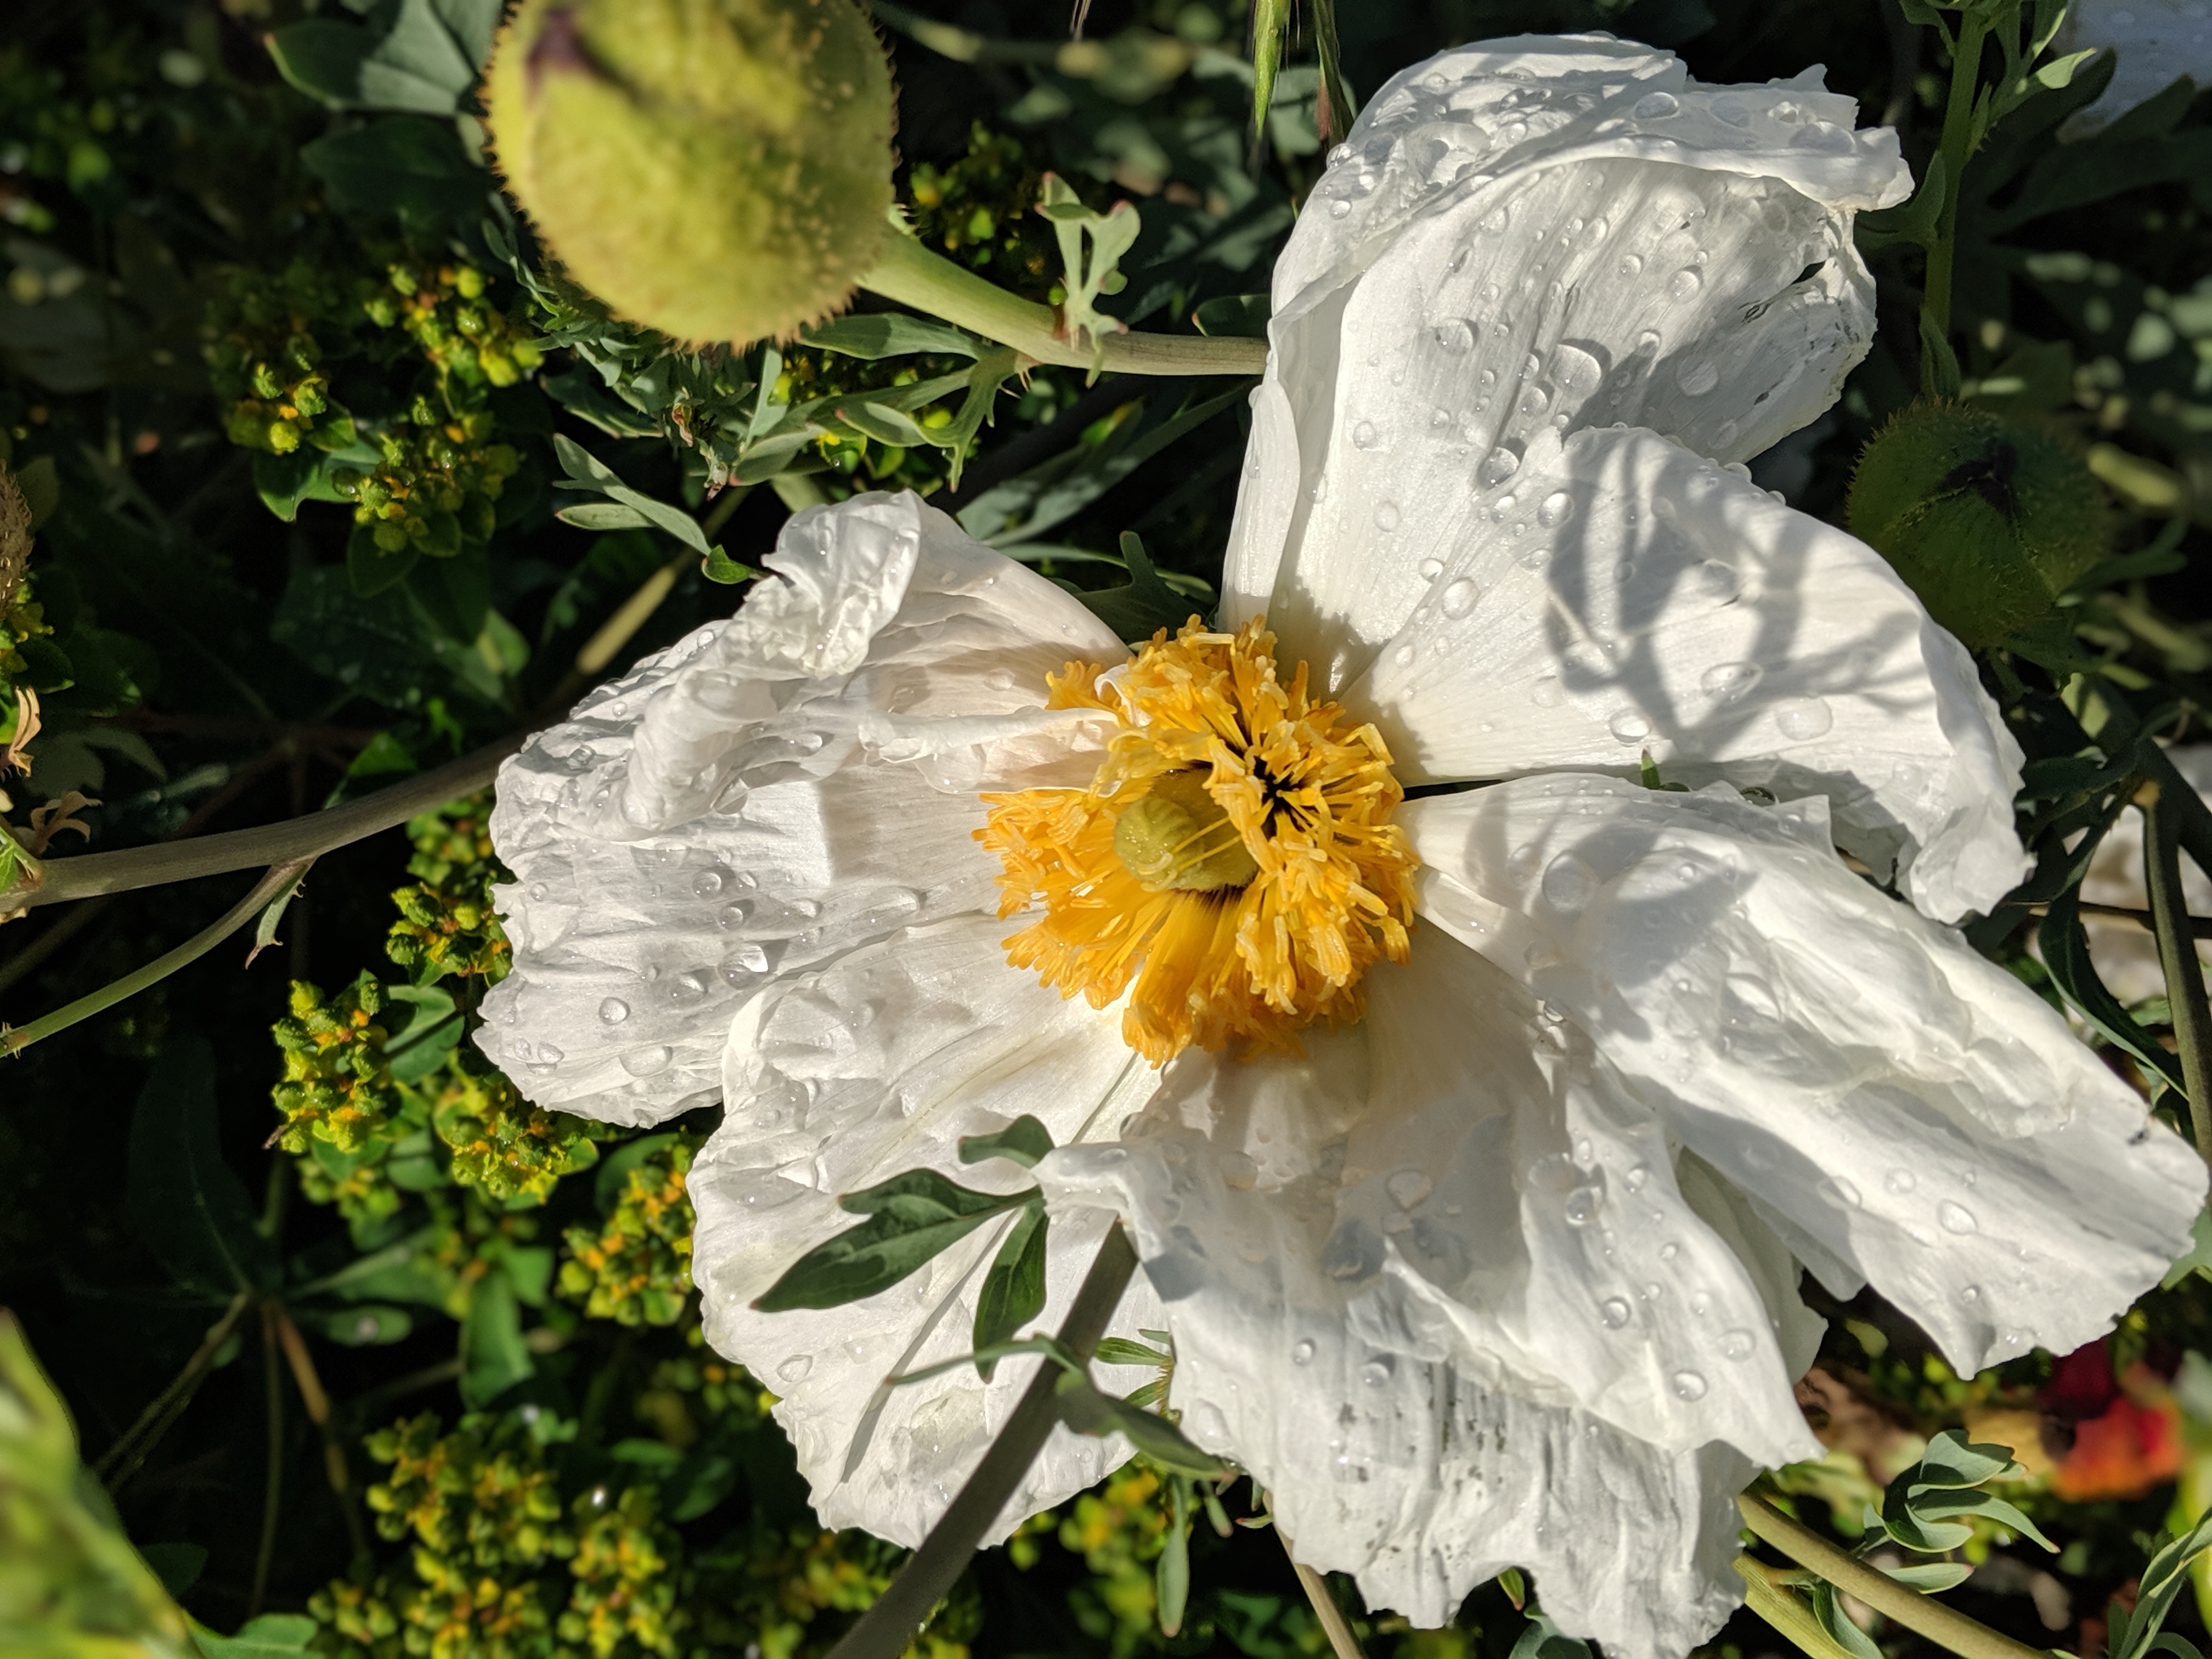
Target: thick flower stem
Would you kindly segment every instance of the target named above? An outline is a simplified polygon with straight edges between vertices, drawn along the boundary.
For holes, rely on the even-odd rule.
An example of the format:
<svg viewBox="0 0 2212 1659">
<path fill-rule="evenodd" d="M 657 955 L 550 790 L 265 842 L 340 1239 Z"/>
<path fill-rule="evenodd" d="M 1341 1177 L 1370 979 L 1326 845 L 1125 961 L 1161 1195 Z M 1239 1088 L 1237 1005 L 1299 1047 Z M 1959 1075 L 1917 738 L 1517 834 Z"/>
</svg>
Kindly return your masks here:
<svg viewBox="0 0 2212 1659">
<path fill-rule="evenodd" d="M 2180 865 L 2181 834 L 2180 802 L 2155 779 L 2145 784 L 2135 799 L 2145 815 L 2145 879 L 2196 1141 L 2201 1154 L 2212 1163 L 2212 1010 L 2208 1010 L 2205 976 L 2196 949 L 2194 921 L 2186 914 Z"/>
<path fill-rule="evenodd" d="M 1929 383 L 1936 371 L 1928 342 L 1948 342 L 1950 323 L 1958 210 L 1965 167 L 1972 149 L 1972 116 L 1983 50 L 1990 26 L 1979 14 L 1969 12 L 1960 16 L 1958 38 L 1953 42 L 1951 82 L 1940 147 L 1944 168 L 1943 198 L 1934 239 L 1928 248 L 1922 318 L 1923 396 L 1954 395 L 1956 389 Z"/>
<path fill-rule="evenodd" d="M 1297 1559 L 1291 1540 L 1277 1527 L 1276 1531 L 1293 1569 L 1331 1644 L 1335 1659 L 1366 1659 L 1364 1651 L 1322 1574 Z"/>
<path fill-rule="evenodd" d="M 15 907 L 27 908 L 309 859 L 403 823 L 422 811 L 475 792 L 491 781 L 501 763 L 521 746 L 526 734 L 519 732 L 452 762 L 342 806 L 264 826 L 134 848 L 48 860 L 39 887 L 0 894 L 0 915 Z"/>
<path fill-rule="evenodd" d="M 992 1448 L 897 1577 L 833 1650 L 830 1659 L 898 1659 L 954 1583 L 1010 1500 L 1059 1420 L 1055 1388 L 1062 1373 L 1057 1366 L 1042 1363 Z M 1139 1261 L 1121 1225 L 1111 1225 L 1057 1335 L 1080 1361 L 1087 1362 L 1127 1289 Z"/>
<path fill-rule="evenodd" d="M 21 1027 L 0 1027 L 0 1051 L 13 1056 L 34 1043 L 106 1010 L 191 963 L 254 918 L 299 882 L 314 860 L 311 857 L 292 860 L 270 868 L 249 892 L 219 919 L 181 945 L 140 969 Z"/>
<path fill-rule="evenodd" d="M 1747 1555 L 1739 1555 L 1732 1565 L 1745 1582 L 1747 1606 L 1757 1615 L 1812 1659 L 1854 1659 L 1851 1655 L 1824 1631 L 1805 1601 L 1777 1580 L 1784 1570 L 1768 1567 Z"/>
<path fill-rule="evenodd" d="M 1050 308 L 1024 301 L 927 250 L 912 235 L 896 233 L 889 236 L 875 265 L 861 278 L 860 286 L 879 295 L 954 324 L 1014 349 L 1037 362 L 1146 375 L 1257 375 L 1264 370 L 1267 352 L 1266 342 L 1249 337 L 1122 333 L 1106 336 L 1095 356 L 1057 333 L 1058 320 Z"/>
<path fill-rule="evenodd" d="M 1761 1540 L 1874 1609 L 1966 1659 L 2047 1659 L 2043 1654 L 1893 1580 L 1748 1492 L 1736 1499 L 1746 1524 Z"/>
</svg>

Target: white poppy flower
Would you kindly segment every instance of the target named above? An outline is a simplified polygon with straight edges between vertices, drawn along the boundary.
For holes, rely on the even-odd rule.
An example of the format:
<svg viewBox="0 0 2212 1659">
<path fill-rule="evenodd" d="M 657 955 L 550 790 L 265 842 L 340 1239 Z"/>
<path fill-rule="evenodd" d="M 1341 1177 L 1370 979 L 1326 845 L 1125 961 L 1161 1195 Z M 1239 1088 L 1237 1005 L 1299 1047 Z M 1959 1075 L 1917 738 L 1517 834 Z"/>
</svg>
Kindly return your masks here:
<svg viewBox="0 0 2212 1659">
<path fill-rule="evenodd" d="M 2117 56 L 2112 78 L 2099 98 L 2069 123 L 2069 127 L 2092 131 L 2169 87 L 2179 76 L 2189 75 L 2201 85 L 2212 78 L 2212 6 L 2204 0 L 2073 0 L 2054 46 L 2060 54 L 2092 48 L 2113 48 Z"/>
<path fill-rule="evenodd" d="M 883 1378 L 964 1354 L 995 1230 L 983 1227 L 901 1285 L 847 1308 L 764 1315 L 750 1305 L 804 1253 L 852 1224 L 836 1196 L 916 1167 L 956 1171 L 956 1141 L 1033 1114 L 1056 1143 L 1036 1172 L 1054 1207 L 1046 1326 L 1062 1315 L 1112 1213 L 1127 1223 L 1146 1266 L 1115 1328 L 1166 1327 L 1185 1431 L 1253 1471 L 1303 1561 L 1355 1573 L 1370 1601 L 1435 1625 L 1504 1565 L 1531 1567 L 1553 1617 L 1632 1656 L 1682 1652 L 1739 1600 L 1732 1499 L 1756 1468 L 1816 1453 L 1791 1396 L 1820 1330 L 1796 1293 L 1801 1263 L 1843 1296 L 1870 1279 L 1963 1369 L 2097 1334 L 2185 1243 L 2204 1169 L 2025 987 L 1838 858 L 1832 835 L 1943 919 L 1993 902 L 2023 868 L 2008 810 L 2020 760 L 1966 658 L 1870 549 L 1780 504 L 1724 465 L 1817 414 L 1867 343 L 1872 314 L 1848 219 L 1904 187 L 1893 146 L 1814 86 L 1697 88 L 1670 57 L 1598 38 L 1513 41 L 1448 53 L 1386 86 L 1332 164 L 1278 267 L 1273 339 L 1216 634 L 1192 629 L 1131 653 L 1075 600 L 910 496 L 870 495 L 796 515 L 744 607 L 595 694 L 503 770 L 494 823 L 515 959 L 478 1041 L 539 1103 L 635 1124 L 722 1096 L 726 1119 L 690 1174 L 708 1339 L 773 1388 L 823 1521 L 917 1542 L 979 1460 L 1037 1362 L 890 1389 Z M 1056 1432 L 1001 1525 L 1091 1482 L 1127 1448 Z M 1644 749 L 1693 793 L 1632 782 Z M 1012 1192 L 1015 1172 L 985 1163 L 961 1179 Z M 1490 783 L 1401 805 L 1401 785 Z"/>
</svg>

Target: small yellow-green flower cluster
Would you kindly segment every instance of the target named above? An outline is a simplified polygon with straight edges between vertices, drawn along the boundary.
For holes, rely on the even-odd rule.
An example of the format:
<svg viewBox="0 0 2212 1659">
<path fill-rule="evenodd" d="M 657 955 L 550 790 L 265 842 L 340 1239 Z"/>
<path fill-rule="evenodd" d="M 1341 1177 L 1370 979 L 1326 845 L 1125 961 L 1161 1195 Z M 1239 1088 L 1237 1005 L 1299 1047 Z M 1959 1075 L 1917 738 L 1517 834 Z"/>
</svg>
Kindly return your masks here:
<svg viewBox="0 0 2212 1659">
<path fill-rule="evenodd" d="M 489 791 L 416 817 L 407 826 L 415 850 L 407 869 L 418 883 L 394 892 L 392 900 L 402 914 L 387 937 L 386 954 L 419 981 L 447 975 L 481 978 L 487 987 L 504 977 L 510 962 L 511 948 L 491 905 L 490 888 L 507 876 L 494 854 L 489 827 Z"/>
<path fill-rule="evenodd" d="M 562 1527 L 562 1507 L 553 1476 L 529 1437 L 483 1414 L 465 1417 L 451 1435 L 441 1435 L 435 1414 L 425 1413 L 372 1433 L 364 1443 L 372 1459 L 392 1466 L 389 1476 L 366 1493 L 380 1535 L 397 1540 L 411 1533 L 429 1551 L 483 1568 L 537 1565 L 549 1556 L 566 1557 L 574 1550 L 574 1538 Z"/>
<path fill-rule="evenodd" d="M 538 367 L 543 358 L 533 337 L 487 301 L 485 273 L 463 260 L 427 270 L 404 262 L 390 265 L 384 287 L 366 299 L 362 308 L 379 327 L 403 326 L 437 371 L 451 403 L 464 400 L 455 387 L 512 386 Z"/>
<path fill-rule="evenodd" d="M 459 1185 L 481 1187 L 494 1200 L 504 1201 L 523 1194 L 542 1201 L 560 1177 L 597 1163 L 597 1141 L 617 1131 L 564 1113 L 545 1111 L 524 1101 L 510 1081 L 469 1050 L 456 1050 L 438 1078 L 431 1103 L 431 1120 L 441 1139 L 452 1149 L 451 1176 Z"/>
<path fill-rule="evenodd" d="M 678 1652 L 677 1635 L 687 1621 L 676 1605 L 678 1586 L 672 1565 L 673 1536 L 658 1524 L 651 1491 L 633 1486 L 611 1503 L 600 1506 L 601 1492 L 586 1493 L 574 1507 L 579 1524 L 570 1571 L 577 1582 L 556 1626 L 562 1641 L 580 1644 L 596 1659 L 611 1659 L 628 1645 L 670 1659 Z"/>
<path fill-rule="evenodd" d="M 1058 1528 L 1061 1546 L 1083 1556 L 1095 1582 L 1076 1593 L 1072 1609 L 1088 1635 L 1108 1642 L 1117 1659 L 1139 1650 L 1156 1629 L 1158 1595 L 1152 1563 L 1164 1547 L 1169 1521 L 1158 1474 L 1141 1461 L 1127 1465 L 1097 1492 L 1081 1494 Z"/>
<path fill-rule="evenodd" d="M 1022 143 L 1011 136 L 994 133 L 979 122 L 973 125 L 968 155 L 941 170 L 927 163 L 916 164 L 910 176 L 911 217 L 917 236 L 926 246 L 939 246 L 1000 285 L 1034 300 L 1043 301 L 1058 278 L 1059 264 L 1055 239 L 1048 224 L 1030 211 L 1042 186 L 1041 171 L 1029 161 Z"/>
<path fill-rule="evenodd" d="M 587 1316 L 612 1319 L 626 1325 L 672 1325 L 682 1316 L 691 1287 L 690 1255 L 695 1213 L 685 1190 L 685 1177 L 696 1154 L 696 1143 L 680 1134 L 661 1152 L 641 1161 L 628 1171 L 620 1197 L 601 1228 L 570 1227 L 565 1234 L 568 1259 L 560 1266 L 559 1287 L 563 1297 L 583 1304 Z"/>
<path fill-rule="evenodd" d="M 216 392 L 228 402 L 225 424 L 232 443 L 278 455 L 293 453 L 306 441 L 327 448 L 342 448 L 355 438 L 350 419 L 332 400 L 315 325 L 335 319 L 347 304 L 343 280 L 301 259 L 277 274 L 234 271 L 204 354 Z"/>
<path fill-rule="evenodd" d="M 386 1127 L 396 1103 L 386 1050 L 387 1032 L 376 1020 L 384 1006 L 384 989 L 365 971 L 355 982 L 331 999 L 306 981 L 293 983 L 289 1017 L 277 1022 L 272 1031 L 284 1055 L 284 1079 L 274 1090 L 275 1104 L 286 1119 L 278 1139 L 287 1152 L 307 1152 L 312 1137 L 349 1152 L 360 1149 L 369 1136 Z"/>
<path fill-rule="evenodd" d="M 510 445 L 488 441 L 495 425 L 489 411 L 480 409 L 450 416 L 434 408 L 427 398 L 417 398 L 404 419 L 375 435 L 382 459 L 374 470 L 340 469 L 334 476 L 335 488 L 355 505 L 355 521 L 368 529 L 380 551 L 394 555 L 411 546 L 433 557 L 459 555 L 465 538 L 485 539 L 495 526 L 495 502 L 520 464 L 520 453 Z"/>
</svg>

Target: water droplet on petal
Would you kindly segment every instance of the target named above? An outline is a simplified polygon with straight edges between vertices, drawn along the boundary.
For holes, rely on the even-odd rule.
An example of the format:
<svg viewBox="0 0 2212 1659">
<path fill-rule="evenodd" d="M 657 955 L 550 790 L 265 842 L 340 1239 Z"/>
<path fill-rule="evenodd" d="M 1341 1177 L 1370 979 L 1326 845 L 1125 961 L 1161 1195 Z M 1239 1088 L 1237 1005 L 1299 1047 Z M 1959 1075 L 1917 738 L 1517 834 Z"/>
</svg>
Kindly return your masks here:
<svg viewBox="0 0 2212 1659">
<path fill-rule="evenodd" d="M 1394 654 L 1394 661 L 1401 667 L 1410 666 L 1416 659 L 1417 652 L 1412 643 L 1401 644 Z"/>
<path fill-rule="evenodd" d="M 1756 1350 L 1756 1340 L 1750 1331 L 1741 1328 L 1733 1328 L 1723 1333 L 1719 1340 L 1719 1348 L 1723 1356 L 1732 1361 L 1741 1362 L 1750 1358 Z"/>
<path fill-rule="evenodd" d="M 532 902 L 543 902 L 547 896 L 549 890 L 547 884 L 542 881 L 532 883 L 527 890 L 527 896 Z"/>
<path fill-rule="evenodd" d="M 1607 1328 L 1619 1329 L 1626 1326 L 1631 1319 L 1632 1310 L 1631 1305 L 1625 1298 L 1614 1297 L 1607 1298 L 1601 1304 L 1600 1310 L 1601 1319 Z"/>
<path fill-rule="evenodd" d="M 1631 1194 L 1641 1192 L 1648 1182 L 1651 1173 L 1648 1165 L 1639 1164 L 1632 1167 L 1625 1175 L 1624 1184 Z"/>
<path fill-rule="evenodd" d="M 1417 568 L 1418 574 L 1423 580 L 1432 580 L 1441 573 L 1443 568 L 1443 561 L 1432 557 L 1421 560 Z"/>
<path fill-rule="evenodd" d="M 1531 386 L 1524 393 L 1517 407 L 1517 413 L 1525 417 L 1533 418 L 1542 416 L 1550 406 L 1550 395 L 1542 386 Z"/>
<path fill-rule="evenodd" d="M 1390 1361 L 1386 1358 L 1370 1361 L 1363 1366 L 1361 1374 L 1363 1383 L 1370 1388 L 1382 1388 L 1389 1382 L 1393 1374 L 1394 1367 Z"/>
<path fill-rule="evenodd" d="M 1374 515 L 1374 523 L 1377 528 L 1386 532 L 1395 532 L 1401 521 L 1401 510 L 1395 502 L 1384 501 L 1377 507 Z"/>
<path fill-rule="evenodd" d="M 1626 745 L 1635 745 L 1649 738 L 1653 732 L 1652 723 L 1642 712 L 1632 708 L 1625 708 L 1615 712 L 1608 720 L 1608 729 L 1617 741 Z"/>
<path fill-rule="evenodd" d="M 1558 909 L 1580 908 L 1595 893 L 1599 884 L 1597 875 L 1591 866 L 1572 852 L 1559 854 L 1546 866 L 1540 883 L 1544 897 Z"/>
<path fill-rule="evenodd" d="M 1291 1351 L 1292 1364 L 1302 1366 L 1308 1364 L 1312 1361 L 1316 1352 L 1316 1344 L 1311 1338 L 1302 1338 L 1294 1346 Z"/>
<path fill-rule="evenodd" d="M 1569 493 L 1563 490 L 1554 492 L 1546 497 L 1540 505 L 1537 514 L 1537 523 L 1547 528 L 1555 527 L 1571 515 L 1574 508 L 1573 498 Z"/>
<path fill-rule="evenodd" d="M 1668 282 L 1668 292 L 1670 298 L 1679 301 L 1686 300 L 1698 292 L 1702 286 L 1702 277 L 1695 269 L 1685 268 L 1674 273 Z"/>
<path fill-rule="evenodd" d="M 1797 741 L 1812 740 L 1825 734 L 1833 726 L 1833 713 L 1825 700 L 1812 696 L 1787 698 L 1775 706 L 1774 721 L 1786 737 Z"/>
<path fill-rule="evenodd" d="M 1719 663 L 1707 669 L 1700 678 L 1700 689 L 1710 697 L 1721 703 L 1732 703 L 1739 701 L 1753 689 L 1763 676 L 1763 669 L 1759 664 L 1745 661 Z"/>
<path fill-rule="evenodd" d="M 811 1355 L 798 1354 L 787 1358 L 776 1367 L 776 1376 L 785 1383 L 796 1383 L 805 1379 L 811 1370 L 813 1364 Z"/>
<path fill-rule="evenodd" d="M 1375 448 L 1379 441 L 1379 434 L 1372 422 L 1362 421 L 1354 428 L 1352 436 L 1355 447 L 1364 450 Z"/>
<path fill-rule="evenodd" d="M 1594 1185 L 1577 1187 L 1567 1194 L 1563 1208 L 1564 1217 L 1569 1224 L 1579 1227 L 1587 1225 L 1596 1218 L 1601 1207 L 1602 1195 L 1601 1189 Z"/>
<path fill-rule="evenodd" d="M 1938 1218 L 1944 1230 L 1955 1235 L 1971 1234 L 1978 1229 L 1978 1218 L 1971 1210 L 1955 1201 L 1947 1200 L 1939 1206 Z"/>
<path fill-rule="evenodd" d="M 1701 1373 L 1689 1369 L 1674 1372 L 1671 1379 L 1676 1396 L 1682 1401 L 1693 1402 L 1703 1398 L 1708 1391 L 1707 1381 Z"/>
<path fill-rule="evenodd" d="M 1848 1206 L 1856 1208 L 1860 1206 L 1863 1201 L 1862 1194 L 1854 1183 L 1841 1176 L 1832 1176 L 1830 1181 L 1838 1198 Z"/>
<path fill-rule="evenodd" d="M 1792 135 L 1789 142 L 1790 148 L 1829 155 L 1843 155 L 1850 153 L 1854 147 L 1851 134 L 1841 127 L 1829 123 L 1815 121 L 1802 127 Z"/>
<path fill-rule="evenodd" d="M 617 1024 L 627 1019 L 630 1012 L 629 1005 L 621 999 L 610 996 L 602 1000 L 599 1007 L 599 1017 L 603 1023 L 609 1024 Z"/>
<path fill-rule="evenodd" d="M 1751 118 L 1751 111 L 1741 99 L 1729 94 L 1724 94 L 1714 99 L 1709 106 L 1712 114 L 1724 124 L 1739 128 L 1747 126 Z"/>
<path fill-rule="evenodd" d="M 1472 349 L 1475 343 L 1476 331 L 1471 322 L 1464 319 L 1454 319 L 1437 325 L 1433 328 L 1433 338 L 1439 348 L 1448 353 L 1455 355 L 1463 354 Z"/>
<path fill-rule="evenodd" d="M 1346 216 L 1351 210 L 1351 204 L 1348 200 L 1340 198 L 1331 201 L 1328 210 L 1333 218 L 1341 219 Z"/>
<path fill-rule="evenodd" d="M 720 892 L 725 884 L 725 877 L 720 870 L 710 869 L 702 872 L 695 880 L 692 890 L 696 896 L 709 897 Z"/>
<path fill-rule="evenodd" d="M 1917 1182 L 1917 1176 L 1910 1170 L 1899 1166 L 1889 1170 L 1885 1178 L 1885 1188 L 1893 1194 L 1908 1194 L 1916 1188 Z"/>
<path fill-rule="evenodd" d="M 666 1069 L 672 1060 L 671 1051 L 665 1046 L 655 1045 L 623 1054 L 620 1062 L 624 1071 L 633 1077 L 642 1078 L 653 1076 Z"/>
<path fill-rule="evenodd" d="M 1644 95 L 1632 106 L 1632 116 L 1639 120 L 1656 120 L 1669 118 L 1676 114 L 1680 108 L 1679 100 L 1668 93 L 1659 91 Z"/>
<path fill-rule="evenodd" d="M 1676 377 L 1678 386 L 1687 396 L 1700 396 L 1711 391 L 1719 382 L 1718 368 L 1710 360 L 1696 360 L 1686 363 L 1678 370 Z M 1680 275 L 1694 277 L 1695 273 L 1685 272 Z"/>
<path fill-rule="evenodd" d="M 1632 252 L 1624 255 L 1618 263 L 1616 269 L 1619 275 L 1624 277 L 1633 277 L 1639 275 L 1645 263 L 1641 256 Z"/>
<path fill-rule="evenodd" d="M 1520 465 L 1520 456 L 1502 445 L 1486 458 L 1481 468 L 1480 483 L 1486 486 L 1495 485 L 1511 477 Z"/>
<path fill-rule="evenodd" d="M 1474 607 L 1479 595 L 1477 585 L 1469 579 L 1459 578 L 1447 585 L 1443 592 L 1440 602 L 1442 611 L 1448 618 L 1459 619 L 1467 617 Z"/>
</svg>

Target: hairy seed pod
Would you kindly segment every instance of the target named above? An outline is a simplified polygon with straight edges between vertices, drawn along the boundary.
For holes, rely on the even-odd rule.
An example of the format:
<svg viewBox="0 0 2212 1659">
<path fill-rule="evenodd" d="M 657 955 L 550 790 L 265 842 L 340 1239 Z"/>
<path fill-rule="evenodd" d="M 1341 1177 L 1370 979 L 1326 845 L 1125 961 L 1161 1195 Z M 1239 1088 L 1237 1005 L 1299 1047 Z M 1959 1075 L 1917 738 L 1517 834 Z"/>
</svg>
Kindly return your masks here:
<svg viewBox="0 0 2212 1659">
<path fill-rule="evenodd" d="M 2050 434 L 1964 405 L 1916 404 L 1898 415 L 1875 436 L 1860 459 L 1848 500 L 1848 528 L 1881 553 L 1917 593 L 1936 621 L 1972 647 L 1998 645 L 2050 611 L 2057 598 L 2097 562 L 2104 550 L 2103 513 L 2094 480 L 2080 458 Z"/>
<path fill-rule="evenodd" d="M 509 190 L 568 273 L 621 316 L 701 344 L 784 337 L 842 307 L 889 231 L 895 107 L 888 64 L 872 24 L 854 0 L 525 0 L 501 33 L 483 94 L 495 161 Z"/>
</svg>

